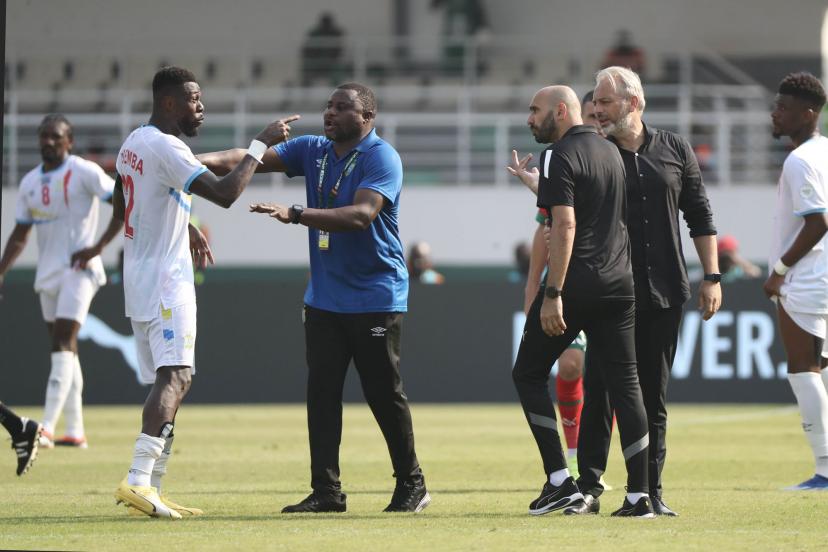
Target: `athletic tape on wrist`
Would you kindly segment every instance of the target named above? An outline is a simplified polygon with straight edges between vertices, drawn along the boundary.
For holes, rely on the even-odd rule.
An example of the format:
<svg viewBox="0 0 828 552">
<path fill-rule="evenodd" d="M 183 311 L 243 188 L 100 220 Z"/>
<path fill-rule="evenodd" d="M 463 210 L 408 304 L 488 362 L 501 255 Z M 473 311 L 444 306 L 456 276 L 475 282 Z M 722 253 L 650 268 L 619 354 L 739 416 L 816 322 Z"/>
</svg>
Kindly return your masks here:
<svg viewBox="0 0 828 552">
<path fill-rule="evenodd" d="M 262 164 L 262 159 L 264 154 L 267 150 L 267 146 L 262 142 L 255 139 L 251 141 L 251 142 L 246 153 L 256 159 L 258 163 Z"/>
</svg>

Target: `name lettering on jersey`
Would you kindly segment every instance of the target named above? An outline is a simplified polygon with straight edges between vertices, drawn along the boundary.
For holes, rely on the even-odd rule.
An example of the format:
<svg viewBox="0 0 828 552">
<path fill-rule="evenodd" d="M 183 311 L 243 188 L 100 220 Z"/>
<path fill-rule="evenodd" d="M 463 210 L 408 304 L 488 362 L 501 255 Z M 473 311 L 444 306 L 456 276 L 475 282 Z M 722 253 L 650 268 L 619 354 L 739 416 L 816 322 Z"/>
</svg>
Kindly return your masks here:
<svg viewBox="0 0 828 552">
<path fill-rule="evenodd" d="M 136 154 L 130 150 L 126 149 L 122 149 L 121 154 L 121 162 L 125 165 L 129 167 L 134 171 L 143 176 L 143 159 Z"/>
</svg>

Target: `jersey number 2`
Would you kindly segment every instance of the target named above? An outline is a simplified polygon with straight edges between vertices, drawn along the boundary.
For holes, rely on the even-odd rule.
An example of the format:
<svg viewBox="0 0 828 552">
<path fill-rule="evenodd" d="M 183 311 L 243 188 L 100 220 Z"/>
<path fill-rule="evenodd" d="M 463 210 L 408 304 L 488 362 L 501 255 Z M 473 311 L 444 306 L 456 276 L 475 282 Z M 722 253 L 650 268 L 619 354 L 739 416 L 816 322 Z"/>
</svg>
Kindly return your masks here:
<svg viewBox="0 0 828 552">
<path fill-rule="evenodd" d="M 129 221 L 131 212 L 134 206 L 134 183 L 131 175 L 122 176 L 123 187 L 124 193 L 127 197 L 127 202 L 125 210 L 124 225 L 124 233 L 126 237 L 132 239 L 134 236 L 134 230 Z"/>
</svg>

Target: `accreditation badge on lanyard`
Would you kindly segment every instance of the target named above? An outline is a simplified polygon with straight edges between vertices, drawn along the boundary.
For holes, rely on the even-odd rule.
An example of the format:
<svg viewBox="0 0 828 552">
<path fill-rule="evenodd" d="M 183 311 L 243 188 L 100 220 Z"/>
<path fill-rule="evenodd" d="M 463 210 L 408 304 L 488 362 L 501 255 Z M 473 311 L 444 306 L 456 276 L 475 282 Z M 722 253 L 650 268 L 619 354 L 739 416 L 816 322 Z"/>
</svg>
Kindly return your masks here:
<svg viewBox="0 0 828 552">
<path fill-rule="evenodd" d="M 359 152 L 354 151 L 346 163 L 335 184 L 330 191 L 326 204 L 323 204 L 323 183 L 327 170 L 328 154 L 326 151 L 321 163 L 317 188 L 318 205 L 320 209 L 332 209 L 339 190 L 343 177 L 349 175 L 352 171 L 355 165 Z M 318 230 L 318 247 L 320 251 L 326 251 L 330 249 L 330 232 L 322 230 Z"/>
</svg>

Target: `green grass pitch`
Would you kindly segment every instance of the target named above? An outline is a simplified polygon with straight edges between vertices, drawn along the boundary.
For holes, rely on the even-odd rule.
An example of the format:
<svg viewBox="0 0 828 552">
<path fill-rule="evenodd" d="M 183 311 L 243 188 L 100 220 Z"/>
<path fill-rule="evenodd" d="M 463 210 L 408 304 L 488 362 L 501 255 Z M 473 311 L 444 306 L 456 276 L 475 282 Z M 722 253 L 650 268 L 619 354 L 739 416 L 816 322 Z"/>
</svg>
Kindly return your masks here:
<svg viewBox="0 0 828 552">
<path fill-rule="evenodd" d="M 0 456 L 0 549 L 77 550 L 336 550 L 603 550 L 824 550 L 828 541 L 828 493 L 791 493 L 778 490 L 812 476 L 812 459 L 794 406 L 762 405 L 731 406 L 673 405 L 671 411 L 665 499 L 682 516 L 649 520 L 614 519 L 608 515 L 623 502 L 624 473 L 616 436 L 606 480 L 616 488 L 603 496 L 601 515 L 575 519 L 556 513 L 534 518 L 525 512 L 544 482 L 539 456 L 518 405 L 413 405 L 418 454 L 434 501 L 422 514 L 382 514 L 394 486 L 386 447 L 366 405 L 346 405 L 341 460 L 343 487 L 348 496 L 348 513 L 321 515 L 281 515 L 279 509 L 304 497 L 308 491 L 309 465 L 304 405 L 218 406 L 184 405 L 178 416 L 174 453 L 164 487 L 172 500 L 205 509 L 205 516 L 173 522 L 128 516 L 126 508 L 115 506 L 112 493 L 127 470 L 140 421 L 140 406 L 86 408 L 89 450 L 44 449 L 31 471 L 20 479 L 14 475 L 15 458 L 11 449 Z M 39 416 L 40 408 L 18 408 L 22 414 Z"/>
</svg>

